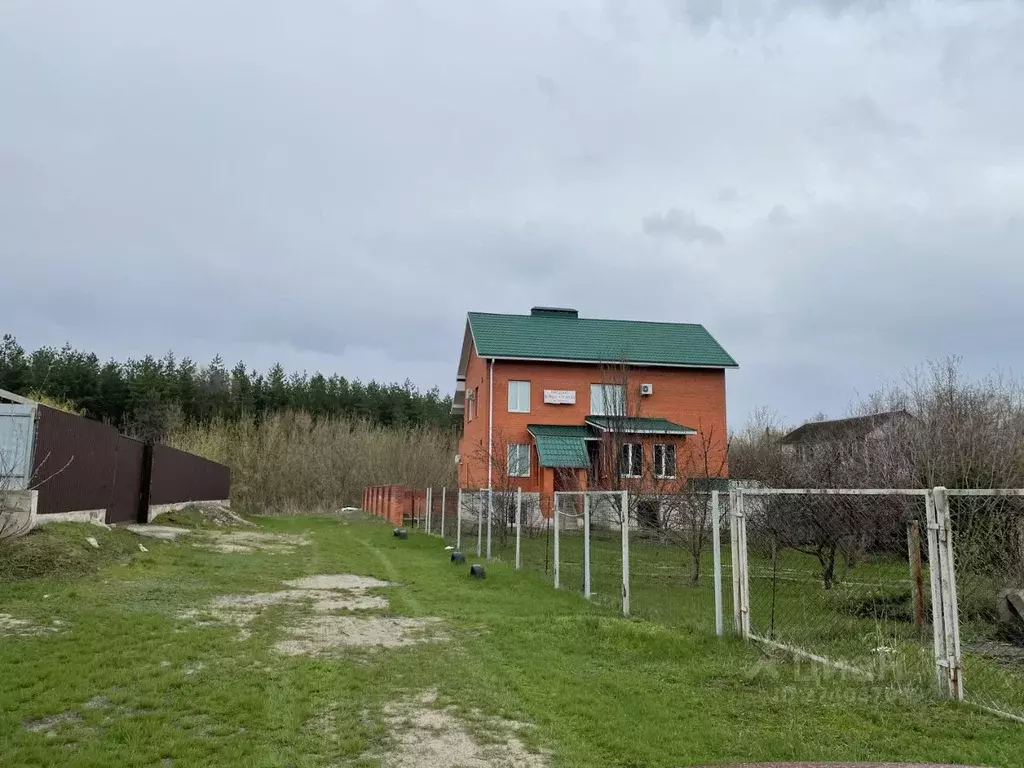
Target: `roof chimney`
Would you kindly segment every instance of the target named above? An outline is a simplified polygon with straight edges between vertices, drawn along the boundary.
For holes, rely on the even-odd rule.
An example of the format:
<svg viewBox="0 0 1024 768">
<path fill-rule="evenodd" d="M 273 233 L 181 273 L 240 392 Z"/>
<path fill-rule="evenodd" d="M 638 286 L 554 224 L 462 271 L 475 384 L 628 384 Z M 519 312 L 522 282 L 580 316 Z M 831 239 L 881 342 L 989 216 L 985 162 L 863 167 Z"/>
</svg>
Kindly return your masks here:
<svg viewBox="0 0 1024 768">
<path fill-rule="evenodd" d="M 536 306 L 531 309 L 531 316 L 559 317 L 575 319 L 578 319 L 578 310 L 569 308 L 545 307 Z"/>
</svg>

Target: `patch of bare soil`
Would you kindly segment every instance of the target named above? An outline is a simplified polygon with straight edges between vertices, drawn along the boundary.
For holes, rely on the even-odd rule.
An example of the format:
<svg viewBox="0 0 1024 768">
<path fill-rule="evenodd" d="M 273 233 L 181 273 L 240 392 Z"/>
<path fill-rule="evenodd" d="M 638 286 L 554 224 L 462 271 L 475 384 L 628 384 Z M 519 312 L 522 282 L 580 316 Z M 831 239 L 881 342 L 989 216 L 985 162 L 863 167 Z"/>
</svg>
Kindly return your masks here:
<svg viewBox="0 0 1024 768">
<path fill-rule="evenodd" d="M 79 722 L 81 719 L 81 715 L 73 711 L 69 710 L 64 712 L 59 713 L 45 717 L 26 721 L 22 724 L 24 729 L 31 732 L 39 733 L 43 733 L 47 735 L 54 735 L 61 726 Z"/>
<path fill-rule="evenodd" d="M 202 531 L 202 538 L 193 545 L 198 548 L 221 553 L 251 554 L 258 552 L 273 554 L 288 554 L 296 551 L 299 547 L 309 545 L 310 540 L 302 535 L 266 533 L 251 531 Z"/>
<path fill-rule="evenodd" d="M 283 655 L 317 655 L 334 648 L 345 646 L 380 647 L 391 648 L 407 646 L 439 639 L 439 635 L 429 631 L 442 620 L 432 617 L 419 618 L 372 616 L 342 616 L 320 615 L 311 618 L 295 626 L 286 628 L 291 638 L 275 644 L 274 649 Z"/>
<path fill-rule="evenodd" d="M 123 526 L 128 530 L 138 535 L 149 538 L 165 541 L 175 541 L 178 537 L 190 534 L 190 530 L 185 528 L 167 525 L 147 524 L 132 524 L 132 525 Z"/>
<path fill-rule="evenodd" d="M 384 754 L 363 755 L 371 759 L 378 759 L 381 765 L 390 768 L 545 768 L 549 763 L 549 755 L 529 751 L 518 736 L 530 726 L 512 721 L 471 713 L 469 723 L 457 715 L 453 708 L 438 707 L 434 690 L 417 697 L 385 707 L 384 716 L 391 733 L 391 745 Z M 487 743 L 473 732 L 485 734 Z"/>
<path fill-rule="evenodd" d="M 215 599 L 206 608 L 187 610 L 178 617 L 192 622 L 197 626 L 238 626 L 240 640 L 251 636 L 248 627 L 268 606 L 308 603 L 314 615 L 293 626 L 283 627 L 288 637 L 274 645 L 277 651 L 285 655 L 318 654 L 342 646 L 383 647 L 387 648 L 400 647 L 441 639 L 436 629 L 441 620 L 433 617 L 423 618 L 393 617 L 357 614 L 351 612 L 385 610 L 390 603 L 382 596 L 367 594 L 367 590 L 389 586 L 389 582 L 351 574 L 323 574 L 283 582 L 289 589 L 272 592 L 222 596 Z"/>
<path fill-rule="evenodd" d="M 335 575 L 318 575 L 285 581 L 285 585 L 299 589 L 330 590 L 361 590 L 391 586 L 391 582 L 383 581 L 374 578 L 348 574 L 339 574 Z"/>
<path fill-rule="evenodd" d="M 55 620 L 53 626 L 41 626 L 24 619 L 18 619 L 8 614 L 0 613 L 0 637 L 9 636 L 27 636 L 51 634 L 60 631 L 61 622 Z"/>
</svg>

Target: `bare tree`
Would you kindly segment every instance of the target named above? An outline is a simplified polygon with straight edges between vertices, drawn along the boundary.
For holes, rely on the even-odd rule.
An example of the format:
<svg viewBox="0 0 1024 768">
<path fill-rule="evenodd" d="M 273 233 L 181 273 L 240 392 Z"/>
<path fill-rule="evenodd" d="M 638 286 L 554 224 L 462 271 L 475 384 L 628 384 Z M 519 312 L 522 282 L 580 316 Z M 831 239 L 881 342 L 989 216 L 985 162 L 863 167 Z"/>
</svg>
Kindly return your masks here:
<svg viewBox="0 0 1024 768">
<path fill-rule="evenodd" d="M 519 488 L 528 481 L 531 474 L 538 471 L 532 453 L 533 449 L 529 443 L 513 441 L 500 429 L 492 433 L 490 450 L 487 442 L 482 440 L 472 448 L 471 455 L 480 466 L 486 466 L 490 455 L 490 480 L 492 525 L 498 536 L 500 546 L 505 546 L 509 532 L 515 524 L 516 495 Z M 484 488 L 488 487 L 487 477 L 469 478 L 470 484 Z"/>
<path fill-rule="evenodd" d="M 681 541 L 691 556 L 690 586 L 698 586 L 700 582 L 701 565 L 704 553 L 711 540 L 713 505 L 712 492 L 727 475 L 727 462 L 728 442 L 725 434 L 719 434 L 713 425 L 706 426 L 698 422 L 697 435 L 685 438 L 682 477 L 675 479 L 672 486 L 666 487 L 664 479 L 656 493 L 660 492 L 662 528 L 665 535 L 671 539 Z"/>
</svg>

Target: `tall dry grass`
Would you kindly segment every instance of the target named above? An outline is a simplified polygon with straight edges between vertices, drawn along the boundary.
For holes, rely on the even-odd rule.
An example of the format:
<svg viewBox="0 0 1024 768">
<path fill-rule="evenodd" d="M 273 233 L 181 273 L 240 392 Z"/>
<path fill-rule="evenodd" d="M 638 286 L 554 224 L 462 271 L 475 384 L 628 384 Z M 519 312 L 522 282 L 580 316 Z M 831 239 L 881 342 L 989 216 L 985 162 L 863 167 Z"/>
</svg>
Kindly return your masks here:
<svg viewBox="0 0 1024 768">
<path fill-rule="evenodd" d="M 383 427 L 345 418 L 315 419 L 306 412 L 284 412 L 260 419 L 218 420 L 209 425 L 188 425 L 175 430 L 167 440 L 171 445 L 228 465 L 232 471 L 232 501 L 244 509 L 271 514 L 328 511 L 347 505 L 359 505 L 364 486 L 395 483 L 416 487 L 456 485 L 454 457 L 458 440 L 454 431 L 433 427 Z"/>
</svg>

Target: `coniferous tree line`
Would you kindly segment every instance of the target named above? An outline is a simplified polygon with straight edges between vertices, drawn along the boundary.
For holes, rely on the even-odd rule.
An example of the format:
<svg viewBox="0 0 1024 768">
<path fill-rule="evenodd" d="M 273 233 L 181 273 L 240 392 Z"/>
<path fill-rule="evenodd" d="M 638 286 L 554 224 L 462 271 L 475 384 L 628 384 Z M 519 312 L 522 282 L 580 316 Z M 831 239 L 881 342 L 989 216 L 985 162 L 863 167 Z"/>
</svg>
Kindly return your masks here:
<svg viewBox="0 0 1024 768">
<path fill-rule="evenodd" d="M 450 396 L 442 397 L 437 387 L 423 393 L 408 381 L 400 385 L 346 379 L 342 376 L 288 372 L 278 363 L 264 373 L 248 368 L 241 360 L 229 369 L 219 355 L 203 366 L 187 357 L 178 359 L 171 351 L 159 358 L 149 355 L 139 359 L 101 361 L 94 353 L 81 351 L 66 345 L 60 348 L 44 347 L 28 352 L 9 333 L 0 340 L 0 388 L 22 395 L 47 398 L 65 403 L 83 415 L 103 421 L 145 439 L 161 439 L 180 425 L 209 423 L 215 420 L 259 419 L 268 414 L 292 410 L 306 411 L 316 418 L 343 416 L 382 426 L 453 426 Z"/>
</svg>

